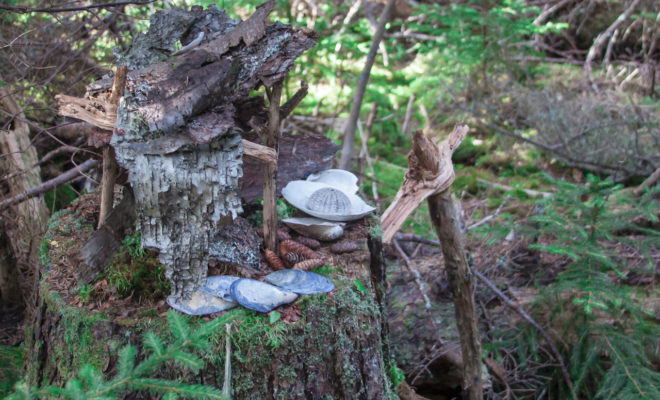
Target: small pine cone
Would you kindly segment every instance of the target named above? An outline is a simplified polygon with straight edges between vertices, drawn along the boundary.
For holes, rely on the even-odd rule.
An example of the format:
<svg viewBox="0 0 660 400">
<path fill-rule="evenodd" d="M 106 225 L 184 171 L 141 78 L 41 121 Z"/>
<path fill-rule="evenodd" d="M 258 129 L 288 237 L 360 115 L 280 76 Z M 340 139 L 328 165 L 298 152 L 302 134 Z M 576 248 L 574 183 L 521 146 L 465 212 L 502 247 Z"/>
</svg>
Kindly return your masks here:
<svg viewBox="0 0 660 400">
<path fill-rule="evenodd" d="M 319 248 L 320 248 L 321 245 L 319 241 L 315 239 L 310 238 L 303 236 L 301 236 L 296 239 L 297 242 L 302 244 L 310 248 L 315 250 Z"/>
<path fill-rule="evenodd" d="M 305 257 L 299 253 L 291 252 L 290 252 L 285 254 L 285 258 L 284 259 L 287 264 L 291 266 L 292 266 L 300 262 L 305 261 Z"/>
<path fill-rule="evenodd" d="M 285 253 L 293 252 L 299 253 L 307 259 L 316 259 L 320 258 L 320 255 L 306 246 L 302 244 L 292 240 L 286 240 L 281 242 L 280 247 L 280 253 L 282 253 L 284 247 Z"/>
<path fill-rule="evenodd" d="M 291 237 L 287 230 L 283 229 L 284 228 L 279 228 L 277 231 L 277 237 L 279 241 L 290 240 L 291 240 Z"/>
<path fill-rule="evenodd" d="M 341 242 L 335 243 L 335 244 L 331 246 L 331 252 L 338 254 L 352 252 L 359 249 L 360 247 L 357 243 L 349 241 L 343 241 Z"/>
<path fill-rule="evenodd" d="M 277 270 L 281 270 L 286 269 L 285 265 L 284 264 L 280 258 L 278 257 L 276 253 L 268 249 L 265 249 L 265 257 L 268 263 L 272 269 Z"/>
<path fill-rule="evenodd" d="M 304 270 L 306 271 L 313 268 L 324 266 L 326 263 L 325 259 L 320 258 L 317 258 L 313 259 L 309 259 L 298 263 L 293 266 L 294 269 Z"/>
<path fill-rule="evenodd" d="M 290 240 L 291 240 L 291 237 L 287 230 L 283 228 L 279 228 L 277 231 L 277 238 L 279 241 Z M 264 229 L 265 228 L 261 227 L 256 230 L 259 237 L 263 238 L 264 236 Z"/>
</svg>

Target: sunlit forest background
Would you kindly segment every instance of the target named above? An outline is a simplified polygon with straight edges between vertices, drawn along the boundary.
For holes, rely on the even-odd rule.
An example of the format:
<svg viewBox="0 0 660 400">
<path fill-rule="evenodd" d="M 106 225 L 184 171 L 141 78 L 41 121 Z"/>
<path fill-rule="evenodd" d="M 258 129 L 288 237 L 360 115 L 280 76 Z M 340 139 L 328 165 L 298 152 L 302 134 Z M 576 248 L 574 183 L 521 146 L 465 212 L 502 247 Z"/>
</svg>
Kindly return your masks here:
<svg viewBox="0 0 660 400">
<path fill-rule="evenodd" d="M 350 168 L 360 178 L 360 193 L 381 212 L 387 208 L 404 179 L 413 132 L 421 130 L 439 142 L 459 123 L 469 124 L 470 132 L 453 157 L 457 177 L 451 190 L 460 201 L 467 230 L 471 265 L 515 303 L 511 308 L 480 280 L 476 287 L 485 363 L 491 377 L 486 396 L 495 399 L 569 399 L 569 384 L 580 399 L 660 399 L 660 236 L 658 191 L 655 183 L 639 186 L 660 167 L 660 6 L 656 0 L 397 0 L 378 51 L 362 103 Z M 152 13 L 169 7 L 218 6 L 234 18 L 247 18 L 261 1 L 170 0 L 91 7 L 104 1 L 1 0 L 0 15 L 0 134 L 24 124 L 37 155 L 37 177 L 45 182 L 100 153 L 87 145 L 78 121 L 58 116 L 56 95 L 82 96 L 87 85 L 115 69 L 116 55 L 127 50 L 136 34 L 147 30 Z M 303 79 L 309 84 L 309 93 L 282 128 L 297 134 L 322 133 L 341 146 L 355 92 L 385 0 L 278 0 L 272 20 L 317 32 L 317 45 L 302 55 L 284 85 L 284 98 L 294 94 Z M 18 224 L 7 211 L 0 211 L 0 257 L 14 260 L 12 272 L 0 276 L 0 313 L 0 397 L 12 393 L 14 384 L 22 379 L 24 322 L 34 298 L 36 274 L 33 264 L 47 220 Z M 394 386 L 404 380 L 430 399 L 441 390 L 443 377 L 426 368 L 438 354 L 426 354 L 436 335 L 416 336 L 394 327 L 391 342 L 394 362 L 389 371 Z M 443 300 L 442 275 L 431 251 L 415 250 L 416 242 L 407 250 L 429 289 L 434 311 Z M 46 211 L 50 216 L 93 188 L 86 176 L 79 176 L 43 194 Z M 405 298 L 414 308 L 388 303 L 398 314 L 390 324 L 407 326 L 429 318 L 423 297 Z M 426 205 L 420 206 L 400 231 L 432 240 L 436 238 Z M 0 200 L 9 196 L 20 173 L 9 174 L 0 158 Z M 401 269 L 392 250 L 393 269 Z"/>
</svg>

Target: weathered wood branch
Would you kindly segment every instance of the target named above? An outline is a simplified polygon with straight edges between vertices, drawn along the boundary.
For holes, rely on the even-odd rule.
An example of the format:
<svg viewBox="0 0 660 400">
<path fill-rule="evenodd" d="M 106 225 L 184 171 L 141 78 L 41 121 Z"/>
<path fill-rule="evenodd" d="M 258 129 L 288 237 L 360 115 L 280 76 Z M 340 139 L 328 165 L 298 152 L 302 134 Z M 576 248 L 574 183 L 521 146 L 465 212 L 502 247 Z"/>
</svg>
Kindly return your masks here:
<svg viewBox="0 0 660 400">
<path fill-rule="evenodd" d="M 380 43 L 385 31 L 385 27 L 391 16 L 395 1 L 393 0 L 388 0 L 381 14 L 376 31 L 374 34 L 368 55 L 362 72 L 359 78 L 352 101 L 352 106 L 348 122 L 344 132 L 343 143 L 339 168 L 344 169 L 349 169 L 352 155 L 355 138 L 355 132 L 365 91 Z"/>
<path fill-rule="evenodd" d="M 483 396 L 481 369 L 481 346 L 474 303 L 473 282 L 465 252 L 464 234 L 461 229 L 461 218 L 448 190 L 455 177 L 451 157 L 454 151 L 463 140 L 470 129 L 466 126 L 456 126 L 448 138 L 436 146 L 432 140 L 419 131 L 413 136 L 413 149 L 409 155 L 409 167 L 406 173 L 403 184 L 393 202 L 381 219 L 384 240 L 390 241 L 406 218 L 426 199 L 428 200 L 431 218 L 441 244 L 447 272 L 453 296 L 457 325 L 461 341 L 461 351 L 463 359 L 463 398 L 471 400 L 481 400 Z"/>
<path fill-rule="evenodd" d="M 411 152 L 409 156 L 409 168 L 404 178 L 404 182 L 393 201 L 381 217 L 383 232 L 383 241 L 388 244 L 411 213 L 427 198 L 434 193 L 447 189 L 453 182 L 455 177 L 451 157 L 454 151 L 463 140 L 470 129 L 466 126 L 457 126 L 447 139 L 440 143 L 437 149 L 432 154 L 439 152 L 440 156 L 429 158 L 428 151 L 435 148 L 434 144 L 420 132 L 415 133 L 413 145 L 416 150 Z M 420 164 L 429 165 L 429 169 L 419 169 Z"/>
<path fill-rule="evenodd" d="M 101 189 L 100 211 L 97 229 L 103 225 L 107 216 L 112 209 L 114 200 L 114 188 L 119 168 L 115 156 L 115 152 L 113 148 L 106 144 L 103 148 L 103 163 Z M 112 91 L 109 98 L 109 102 L 112 108 L 111 111 L 115 115 L 126 85 L 127 73 L 127 67 L 123 66 L 118 68 L 113 81 Z"/>
<path fill-rule="evenodd" d="M 31 188 L 22 193 L 0 201 L 0 212 L 8 207 L 44 193 L 58 186 L 66 183 L 74 179 L 88 170 L 98 165 L 100 161 L 92 159 L 89 159 L 81 164 L 56 177 L 37 186 Z"/>
<path fill-rule="evenodd" d="M 243 152 L 244 156 L 250 157 L 261 162 L 272 165 L 277 165 L 277 153 L 275 149 L 243 139 L 242 142 L 243 148 Z"/>
<path fill-rule="evenodd" d="M 277 165 L 267 164 L 264 167 L 263 211 L 264 245 L 272 251 L 277 251 L 277 207 L 276 203 L 277 197 L 276 189 L 277 173 Z M 269 115 L 268 136 L 267 134 L 265 145 L 271 148 L 277 153 L 280 131 L 280 104 L 282 89 L 282 81 L 276 83 L 269 91 Z"/>
</svg>

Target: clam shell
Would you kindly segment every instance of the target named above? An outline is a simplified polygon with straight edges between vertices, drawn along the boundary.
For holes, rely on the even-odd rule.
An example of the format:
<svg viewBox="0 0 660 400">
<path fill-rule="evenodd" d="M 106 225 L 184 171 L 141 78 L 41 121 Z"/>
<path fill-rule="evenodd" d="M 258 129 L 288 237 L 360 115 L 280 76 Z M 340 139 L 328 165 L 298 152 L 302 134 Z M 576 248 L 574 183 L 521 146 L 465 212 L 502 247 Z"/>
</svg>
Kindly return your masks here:
<svg viewBox="0 0 660 400">
<path fill-rule="evenodd" d="M 200 290 L 207 293 L 220 298 L 228 302 L 235 303 L 235 300 L 231 297 L 230 290 L 230 285 L 240 277 L 231 276 L 219 275 L 217 276 L 209 276 L 207 279 L 206 285 L 201 287 Z"/>
<path fill-rule="evenodd" d="M 236 303 L 226 301 L 218 297 L 216 297 L 204 291 L 196 290 L 188 301 L 181 299 L 177 301 L 170 296 L 166 301 L 173 309 L 189 315 L 203 315 L 215 313 L 230 309 L 236 306 Z"/>
<path fill-rule="evenodd" d="M 342 237 L 344 232 L 341 224 L 314 218 L 307 217 L 305 218 L 289 218 L 282 220 L 285 224 L 300 234 L 316 239 L 324 241 L 330 241 Z"/>
<path fill-rule="evenodd" d="M 265 276 L 265 280 L 273 284 L 298 294 L 309 294 L 326 293 L 332 291 L 335 287 L 331 280 L 325 277 L 315 273 L 292 269 L 277 271 Z"/>
<path fill-rule="evenodd" d="M 266 283 L 251 279 L 246 279 L 242 278 L 237 280 L 231 285 L 230 290 L 231 295 L 238 303 L 247 308 L 262 312 L 268 312 L 281 305 L 293 302 L 298 296 L 296 293 L 282 289 L 276 286 Z"/>
<path fill-rule="evenodd" d="M 310 209 L 308 203 L 313 193 L 320 189 L 332 187 L 324 183 L 298 180 L 289 182 L 282 190 L 282 194 L 287 201 L 295 207 L 304 212 L 313 216 L 324 219 L 334 221 L 350 221 L 359 219 L 376 209 L 370 206 L 366 203 L 356 194 L 343 192 L 350 201 L 350 208 L 344 212 L 326 212 Z"/>
<path fill-rule="evenodd" d="M 326 187 L 314 191 L 309 197 L 307 204 L 307 206 L 310 210 L 321 213 L 340 214 L 347 214 L 351 208 L 351 204 L 348 196 L 338 189 L 331 187 Z"/>
<path fill-rule="evenodd" d="M 355 194 L 359 190 L 357 183 L 358 179 L 355 175 L 348 171 L 339 169 L 329 169 L 315 174 L 311 174 L 306 181 L 323 183 L 336 188 L 346 193 Z"/>
</svg>

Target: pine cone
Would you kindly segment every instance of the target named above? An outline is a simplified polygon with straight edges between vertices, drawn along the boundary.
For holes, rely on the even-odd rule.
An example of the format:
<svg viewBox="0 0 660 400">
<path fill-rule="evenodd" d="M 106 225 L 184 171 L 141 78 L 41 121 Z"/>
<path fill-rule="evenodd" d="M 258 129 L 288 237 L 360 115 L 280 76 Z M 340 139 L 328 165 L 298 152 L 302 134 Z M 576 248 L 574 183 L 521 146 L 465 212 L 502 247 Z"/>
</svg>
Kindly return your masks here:
<svg viewBox="0 0 660 400">
<path fill-rule="evenodd" d="M 357 243 L 349 241 L 343 241 L 341 242 L 335 243 L 335 244 L 331 246 L 331 252 L 338 254 L 352 252 L 359 249 L 360 247 Z"/>
<path fill-rule="evenodd" d="M 268 249 L 265 249 L 265 257 L 268 263 L 272 269 L 277 270 L 281 270 L 286 269 L 285 265 L 284 264 L 280 258 L 278 257 L 276 253 Z"/>
<path fill-rule="evenodd" d="M 295 253 L 299 253 L 308 259 L 317 259 L 322 257 L 318 253 L 312 250 L 306 246 L 302 244 L 292 240 L 283 240 L 280 245 L 280 253 L 284 252 L 285 254 L 291 252 Z"/>
<path fill-rule="evenodd" d="M 324 259 L 318 258 L 314 258 L 316 259 L 309 259 L 298 263 L 293 266 L 293 269 L 306 270 L 304 271 L 314 268 L 323 266 L 327 263 Z"/>
<path fill-rule="evenodd" d="M 297 242 L 302 244 L 314 250 L 320 248 L 321 244 L 318 240 L 303 236 L 299 236 L 296 240 Z"/>
<path fill-rule="evenodd" d="M 284 259 L 286 263 L 290 266 L 292 266 L 300 262 L 305 261 L 305 257 L 302 254 L 293 252 L 288 252 L 290 253 L 286 253 Z"/>
</svg>

